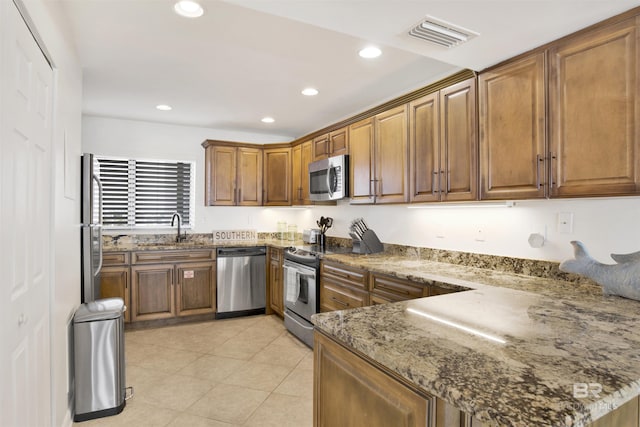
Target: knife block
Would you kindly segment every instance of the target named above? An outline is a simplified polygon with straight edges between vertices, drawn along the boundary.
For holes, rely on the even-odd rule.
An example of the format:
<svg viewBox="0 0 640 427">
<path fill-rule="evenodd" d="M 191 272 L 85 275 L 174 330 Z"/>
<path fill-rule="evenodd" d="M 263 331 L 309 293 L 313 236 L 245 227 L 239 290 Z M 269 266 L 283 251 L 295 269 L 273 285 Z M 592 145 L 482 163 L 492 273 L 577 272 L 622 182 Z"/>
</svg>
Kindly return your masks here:
<svg viewBox="0 0 640 427">
<path fill-rule="evenodd" d="M 351 232 L 349 233 L 352 238 L 353 244 L 353 248 L 352 252 L 362 254 L 369 254 L 378 253 L 384 251 L 384 247 L 377 236 L 373 230 L 369 229 L 363 233 L 362 240 L 354 233 Z"/>
</svg>

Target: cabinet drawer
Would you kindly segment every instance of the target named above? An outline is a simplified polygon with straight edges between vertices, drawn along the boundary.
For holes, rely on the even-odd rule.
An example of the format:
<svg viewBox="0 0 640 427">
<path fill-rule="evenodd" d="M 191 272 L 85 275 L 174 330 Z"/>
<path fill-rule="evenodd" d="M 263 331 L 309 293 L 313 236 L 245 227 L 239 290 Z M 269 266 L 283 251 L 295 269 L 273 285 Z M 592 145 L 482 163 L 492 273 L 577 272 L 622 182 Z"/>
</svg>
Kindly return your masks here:
<svg viewBox="0 0 640 427">
<path fill-rule="evenodd" d="M 320 300 L 322 312 L 362 307 L 369 305 L 369 293 L 358 289 L 340 285 L 340 284 L 328 282 L 323 282 L 321 288 L 321 293 Z"/>
<path fill-rule="evenodd" d="M 325 276 L 343 282 L 347 285 L 354 286 L 358 288 L 362 288 L 364 290 L 368 290 L 367 282 L 368 278 L 368 271 L 352 267 L 348 267 L 342 264 L 323 262 L 321 266 L 321 277 Z"/>
<path fill-rule="evenodd" d="M 203 261 L 208 261 L 215 260 L 215 250 L 211 249 L 204 250 L 183 250 L 161 251 L 149 251 L 133 252 L 132 264 L 142 264 L 163 262 L 180 262 Z"/>
<path fill-rule="evenodd" d="M 383 275 L 372 274 L 370 278 L 371 290 L 373 292 L 385 296 L 390 295 L 389 299 L 397 301 L 418 298 L 428 295 L 425 288 L 428 285 L 424 285 L 406 280 Z"/>
<path fill-rule="evenodd" d="M 103 266 L 124 265 L 128 265 L 130 258 L 130 252 L 103 252 Z"/>
<path fill-rule="evenodd" d="M 444 294 L 459 292 L 461 290 L 458 290 L 441 286 L 435 284 L 431 284 L 429 287 L 429 296 L 443 295 Z"/>
</svg>

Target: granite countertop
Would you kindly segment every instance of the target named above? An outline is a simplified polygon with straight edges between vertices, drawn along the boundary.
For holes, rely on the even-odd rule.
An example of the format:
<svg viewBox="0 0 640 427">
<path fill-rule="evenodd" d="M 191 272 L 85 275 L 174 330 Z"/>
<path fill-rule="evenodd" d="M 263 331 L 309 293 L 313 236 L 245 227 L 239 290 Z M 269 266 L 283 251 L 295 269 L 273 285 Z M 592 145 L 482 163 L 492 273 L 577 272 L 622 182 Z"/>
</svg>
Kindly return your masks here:
<svg viewBox="0 0 640 427">
<path fill-rule="evenodd" d="M 159 242 L 155 241 L 143 242 L 138 242 L 126 240 L 125 241 L 105 242 L 103 248 L 104 252 L 135 251 L 166 250 L 210 249 L 214 249 L 220 247 L 242 247 L 265 246 L 280 248 L 286 248 L 291 246 L 302 245 L 303 241 L 294 241 L 274 239 L 241 240 L 233 241 L 215 242 L 211 239 L 208 240 L 186 241 L 178 243 L 174 241 L 169 241 Z"/>
<path fill-rule="evenodd" d="M 579 426 L 601 417 L 640 394 L 640 302 L 617 297 L 604 297 L 598 287 L 449 264 L 426 261 L 407 256 L 395 256 L 382 253 L 368 256 L 346 254 L 328 255 L 326 259 L 378 272 L 422 282 L 436 281 L 470 289 L 466 291 L 396 303 L 318 314 L 313 317 L 316 328 L 387 368 L 428 393 L 444 400 L 481 420 L 504 426 Z"/>
</svg>

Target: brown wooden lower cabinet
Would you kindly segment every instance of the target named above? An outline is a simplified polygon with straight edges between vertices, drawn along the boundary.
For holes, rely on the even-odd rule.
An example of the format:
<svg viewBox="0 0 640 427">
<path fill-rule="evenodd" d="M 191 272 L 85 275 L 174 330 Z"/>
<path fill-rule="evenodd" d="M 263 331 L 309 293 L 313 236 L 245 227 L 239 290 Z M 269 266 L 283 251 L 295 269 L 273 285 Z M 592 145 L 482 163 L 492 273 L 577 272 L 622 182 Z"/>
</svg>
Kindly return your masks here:
<svg viewBox="0 0 640 427">
<path fill-rule="evenodd" d="M 429 285 L 418 283 L 382 274 L 370 273 L 370 287 L 372 304 L 377 304 L 389 302 L 395 302 L 418 298 L 429 295 Z"/>
<path fill-rule="evenodd" d="M 176 314 L 179 316 L 184 316 L 200 314 L 214 313 L 216 306 L 215 282 L 216 274 L 216 265 L 211 262 L 206 262 L 202 263 L 190 263 L 176 264 L 175 268 L 177 289 L 176 287 Z"/>
<path fill-rule="evenodd" d="M 356 288 L 335 282 L 327 278 L 321 278 L 320 311 L 322 312 L 362 307 L 370 305 L 369 300 L 369 293 Z"/>
<path fill-rule="evenodd" d="M 154 320 L 174 317 L 176 313 L 174 283 L 173 279 L 174 273 L 174 265 L 157 264 L 155 265 L 148 265 L 132 266 L 132 321 Z"/>
<path fill-rule="evenodd" d="M 392 426 L 417 427 L 496 427 L 496 423 L 480 421 L 474 417 L 461 411 L 454 406 L 421 390 L 417 390 L 414 386 L 386 371 L 379 365 L 357 354 L 317 330 L 314 335 L 314 427 L 343 427 L 352 426 L 385 427 Z M 588 427 L 640 427 L 639 412 L 640 397 L 636 397 L 603 417 L 588 425 Z"/>
<path fill-rule="evenodd" d="M 130 269 L 128 265 L 126 266 L 109 266 L 103 267 L 100 273 L 100 298 L 122 298 L 127 309 L 124 314 L 124 321 L 127 323 L 131 321 L 130 300 Z"/>
<path fill-rule="evenodd" d="M 284 295 L 283 260 L 283 249 L 275 248 L 269 248 L 268 277 L 268 291 L 270 303 L 269 303 L 271 310 L 281 317 L 284 317 Z"/>
<path fill-rule="evenodd" d="M 366 306 L 370 305 L 368 287 L 368 271 L 337 263 L 329 262 L 322 262 L 320 272 L 320 311 L 322 312 L 360 307 Z"/>
<path fill-rule="evenodd" d="M 103 266 L 100 272 L 100 298 L 122 298 L 127 309 L 124 314 L 124 319 L 126 323 L 131 322 L 130 299 L 130 253 L 125 251 L 120 252 L 107 252 L 103 253 Z"/>
<path fill-rule="evenodd" d="M 314 346 L 314 427 L 362 426 L 375 427 L 401 426 L 406 427 L 431 427 L 430 419 L 435 399 L 412 390 L 386 374 L 363 359 L 320 333 L 316 332 Z"/>
<path fill-rule="evenodd" d="M 133 322 L 138 321 L 155 320 L 202 314 L 214 314 L 216 307 L 216 281 L 215 250 L 194 250 L 190 251 L 157 251 L 133 252 L 133 264 L 131 268 L 132 281 L 131 288 L 131 318 Z"/>
</svg>

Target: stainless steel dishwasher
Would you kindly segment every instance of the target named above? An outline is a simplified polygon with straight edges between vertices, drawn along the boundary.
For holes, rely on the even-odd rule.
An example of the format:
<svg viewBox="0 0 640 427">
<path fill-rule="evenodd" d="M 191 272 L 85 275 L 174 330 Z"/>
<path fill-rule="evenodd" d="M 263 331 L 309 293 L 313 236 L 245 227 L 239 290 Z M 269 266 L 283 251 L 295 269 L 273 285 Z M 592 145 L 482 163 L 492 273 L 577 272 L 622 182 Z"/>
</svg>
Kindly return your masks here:
<svg viewBox="0 0 640 427">
<path fill-rule="evenodd" d="M 229 247 L 217 249 L 217 303 L 216 318 L 225 318 L 265 313 L 266 297 L 266 247 Z"/>
</svg>

